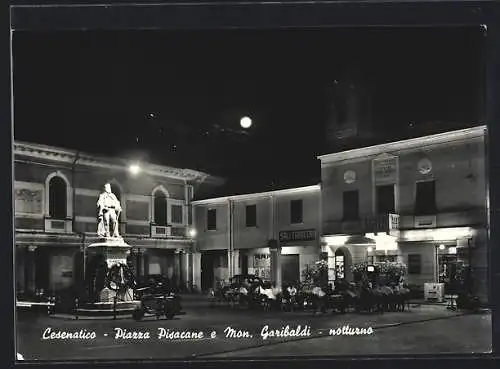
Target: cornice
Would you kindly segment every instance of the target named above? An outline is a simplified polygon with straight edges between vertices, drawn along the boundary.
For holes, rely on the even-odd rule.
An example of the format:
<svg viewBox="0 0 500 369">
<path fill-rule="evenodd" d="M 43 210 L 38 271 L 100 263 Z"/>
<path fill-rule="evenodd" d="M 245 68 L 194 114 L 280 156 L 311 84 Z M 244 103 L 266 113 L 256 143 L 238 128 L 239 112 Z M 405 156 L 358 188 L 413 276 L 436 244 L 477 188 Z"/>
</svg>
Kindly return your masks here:
<svg viewBox="0 0 500 369">
<path fill-rule="evenodd" d="M 280 190 L 248 194 L 228 196 L 194 201 L 193 200 L 192 205 L 209 205 L 227 202 L 230 201 L 244 201 L 283 196 L 292 195 L 302 193 L 320 192 L 322 186 L 319 184 L 307 186 Z"/>
<path fill-rule="evenodd" d="M 458 130 L 437 134 L 393 142 L 372 146 L 323 155 L 317 157 L 321 162 L 321 166 L 345 161 L 371 157 L 389 153 L 397 154 L 399 152 L 417 150 L 450 143 L 469 140 L 476 138 L 485 137 L 488 128 L 485 125 L 476 127 Z"/>
<path fill-rule="evenodd" d="M 15 141 L 13 147 L 15 156 L 22 156 L 52 161 L 53 162 L 71 164 L 75 163 L 79 165 L 122 171 L 128 171 L 127 160 L 120 158 L 112 158 L 100 157 L 72 150 L 68 150 L 60 148 L 37 144 Z M 201 182 L 205 181 L 213 176 L 206 173 L 190 169 L 184 169 L 145 163 L 143 170 L 146 174 L 173 179 Z"/>
</svg>

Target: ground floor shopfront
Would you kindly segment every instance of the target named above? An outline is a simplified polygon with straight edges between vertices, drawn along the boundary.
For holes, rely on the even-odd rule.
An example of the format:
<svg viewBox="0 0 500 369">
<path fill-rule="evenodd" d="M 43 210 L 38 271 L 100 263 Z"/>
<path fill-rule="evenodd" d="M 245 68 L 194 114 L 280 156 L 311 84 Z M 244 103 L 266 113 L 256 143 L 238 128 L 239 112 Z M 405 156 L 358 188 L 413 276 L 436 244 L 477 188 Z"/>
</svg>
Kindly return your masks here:
<svg viewBox="0 0 500 369">
<path fill-rule="evenodd" d="M 446 288 L 452 285 L 451 281 L 458 277 L 458 271 L 464 266 L 471 266 L 474 279 L 474 292 L 484 301 L 488 301 L 488 274 L 487 237 L 485 229 L 468 227 L 456 227 L 454 228 L 443 228 L 408 230 L 403 230 L 392 233 L 366 234 L 362 236 L 352 235 L 328 235 L 323 237 L 322 250 L 324 257 L 328 259 L 329 275 L 329 282 L 334 283 L 337 279 L 344 278 L 352 282 L 353 278 L 351 269 L 353 265 L 364 262 L 373 263 L 386 261 L 399 262 L 407 266 L 406 283 L 423 287 L 425 283 L 444 283 Z"/>
<path fill-rule="evenodd" d="M 303 280 L 303 275 L 307 268 L 319 260 L 319 247 L 310 245 L 304 246 L 294 246 L 289 245 L 274 249 L 267 247 L 263 247 L 244 249 L 237 249 L 231 252 L 226 249 L 201 251 L 201 285 L 203 290 L 214 288 L 223 281 L 228 281 L 232 276 L 240 274 L 249 274 L 259 276 L 261 279 L 275 282 L 279 285 L 290 283 L 296 283 Z"/>
<path fill-rule="evenodd" d="M 16 268 L 16 285 L 17 295 L 21 297 L 30 297 L 51 294 L 70 289 L 77 289 L 84 288 L 85 276 L 88 272 L 91 258 L 86 248 L 98 239 L 74 235 L 23 234 L 19 232 L 16 236 L 15 262 Z M 169 279 L 173 285 L 182 289 L 192 284 L 194 275 L 193 270 L 197 258 L 191 251 L 191 242 L 187 240 L 167 240 L 126 238 L 125 240 L 131 247 L 127 260 L 137 279 L 152 275 L 161 275 Z"/>
</svg>

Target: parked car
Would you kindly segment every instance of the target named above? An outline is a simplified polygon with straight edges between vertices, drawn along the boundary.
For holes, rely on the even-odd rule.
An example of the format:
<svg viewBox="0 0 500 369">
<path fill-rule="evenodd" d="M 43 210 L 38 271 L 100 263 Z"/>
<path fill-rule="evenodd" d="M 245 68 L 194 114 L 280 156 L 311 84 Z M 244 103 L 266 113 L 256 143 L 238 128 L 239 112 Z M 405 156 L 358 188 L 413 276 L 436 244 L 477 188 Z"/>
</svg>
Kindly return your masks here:
<svg viewBox="0 0 500 369">
<path fill-rule="evenodd" d="M 155 275 L 149 275 L 138 278 L 136 282 L 136 291 L 140 291 L 147 288 L 150 293 L 173 293 L 177 292 L 169 279 L 165 276 L 159 274 Z"/>
<path fill-rule="evenodd" d="M 168 312 L 164 313 L 170 318 L 174 316 L 182 314 L 182 310 L 181 297 L 177 292 L 176 288 L 173 288 L 168 278 L 162 275 L 148 275 L 137 280 L 135 291 L 135 298 L 143 302 L 143 306 L 146 313 L 148 312 L 149 308 L 145 308 L 146 306 L 150 307 L 159 303 L 160 300 L 165 302 L 160 309 L 168 308 Z"/>
</svg>

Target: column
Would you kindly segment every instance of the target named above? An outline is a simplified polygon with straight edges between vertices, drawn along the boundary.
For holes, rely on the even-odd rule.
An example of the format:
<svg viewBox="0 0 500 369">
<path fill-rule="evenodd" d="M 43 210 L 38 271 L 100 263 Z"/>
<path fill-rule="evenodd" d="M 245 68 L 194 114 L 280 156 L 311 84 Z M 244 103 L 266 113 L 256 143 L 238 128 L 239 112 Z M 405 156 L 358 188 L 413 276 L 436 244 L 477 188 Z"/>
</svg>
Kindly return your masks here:
<svg viewBox="0 0 500 369">
<path fill-rule="evenodd" d="M 232 278 L 234 269 L 233 268 L 233 251 L 229 250 L 228 249 L 227 256 L 227 275 L 228 279 Z M 226 279 L 225 277 L 224 279 Z"/>
<path fill-rule="evenodd" d="M 143 269 L 143 250 L 139 248 L 138 250 L 137 248 L 134 254 L 135 260 L 135 272 L 136 278 L 137 280 L 142 277 Z"/>
<path fill-rule="evenodd" d="M 240 256 L 240 250 L 233 250 L 233 259 L 232 257 L 233 263 L 233 275 L 236 275 L 241 274 Z"/>
<path fill-rule="evenodd" d="M 277 286 L 281 286 L 282 282 L 281 263 L 281 248 L 277 247 L 279 248 L 272 248 L 270 249 L 271 265 L 271 278 L 272 282 L 276 283 Z"/>
<path fill-rule="evenodd" d="M 201 280 L 201 254 L 200 252 L 196 252 L 192 254 L 192 280 L 198 291 L 201 291 L 201 285 L 202 287 Z"/>
<path fill-rule="evenodd" d="M 141 276 L 148 276 L 149 274 L 149 257 L 147 249 L 143 248 L 142 250 L 141 248 L 142 261 L 142 265 Z"/>
<path fill-rule="evenodd" d="M 189 272 L 190 266 L 189 264 L 190 254 L 189 252 L 185 252 L 182 254 L 181 271 L 181 281 L 185 284 L 183 285 L 188 286 L 190 284 L 191 280 Z"/>
<path fill-rule="evenodd" d="M 30 294 L 35 292 L 36 288 L 36 267 L 35 254 L 37 247 L 35 246 L 29 246 L 27 250 L 27 259 L 25 264 L 25 268 L 27 273 L 26 278 L 26 292 Z"/>
<path fill-rule="evenodd" d="M 175 250 L 174 255 L 174 276 L 175 280 L 174 281 L 177 288 L 181 288 L 181 250 Z"/>
</svg>

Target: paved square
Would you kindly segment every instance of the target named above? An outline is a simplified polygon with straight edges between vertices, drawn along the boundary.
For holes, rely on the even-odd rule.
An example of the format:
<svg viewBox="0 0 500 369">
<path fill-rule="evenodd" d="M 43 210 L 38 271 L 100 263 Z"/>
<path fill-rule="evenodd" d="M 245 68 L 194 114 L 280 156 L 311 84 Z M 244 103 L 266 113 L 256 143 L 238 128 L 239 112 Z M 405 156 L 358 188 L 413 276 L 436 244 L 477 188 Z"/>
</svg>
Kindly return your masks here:
<svg viewBox="0 0 500 369">
<path fill-rule="evenodd" d="M 447 310 L 442 306 L 421 305 L 412 307 L 411 311 L 380 314 L 326 314 L 314 316 L 309 312 L 258 312 L 220 307 L 210 309 L 206 307 L 186 307 L 186 315 L 182 315 L 173 320 L 158 320 L 151 318 L 138 322 L 128 318 L 113 320 L 62 319 L 40 315 L 22 314 L 18 315 L 18 352 L 22 353 L 26 360 L 127 359 L 153 358 L 158 359 L 173 359 L 225 357 L 344 355 L 452 353 L 483 353 L 491 351 L 491 315 L 487 313 L 470 315 L 465 315 Z M 275 330 L 282 331 L 288 325 L 288 331 L 298 328 L 309 335 L 294 337 L 274 337 L 262 335 L 265 326 L 264 333 Z M 50 332 L 55 332 L 53 337 L 57 337 L 57 332 L 79 333 L 80 339 L 50 339 Z M 371 328 L 371 334 L 359 335 L 348 335 L 356 329 Z M 233 338 L 226 338 L 229 328 L 233 329 Z M 341 333 L 342 329 L 347 334 L 331 336 L 332 332 Z M 203 332 L 203 338 L 199 338 L 199 332 Z M 158 340 L 158 333 L 163 333 L 162 337 Z M 116 339 L 118 330 L 121 336 Z"/>
</svg>

